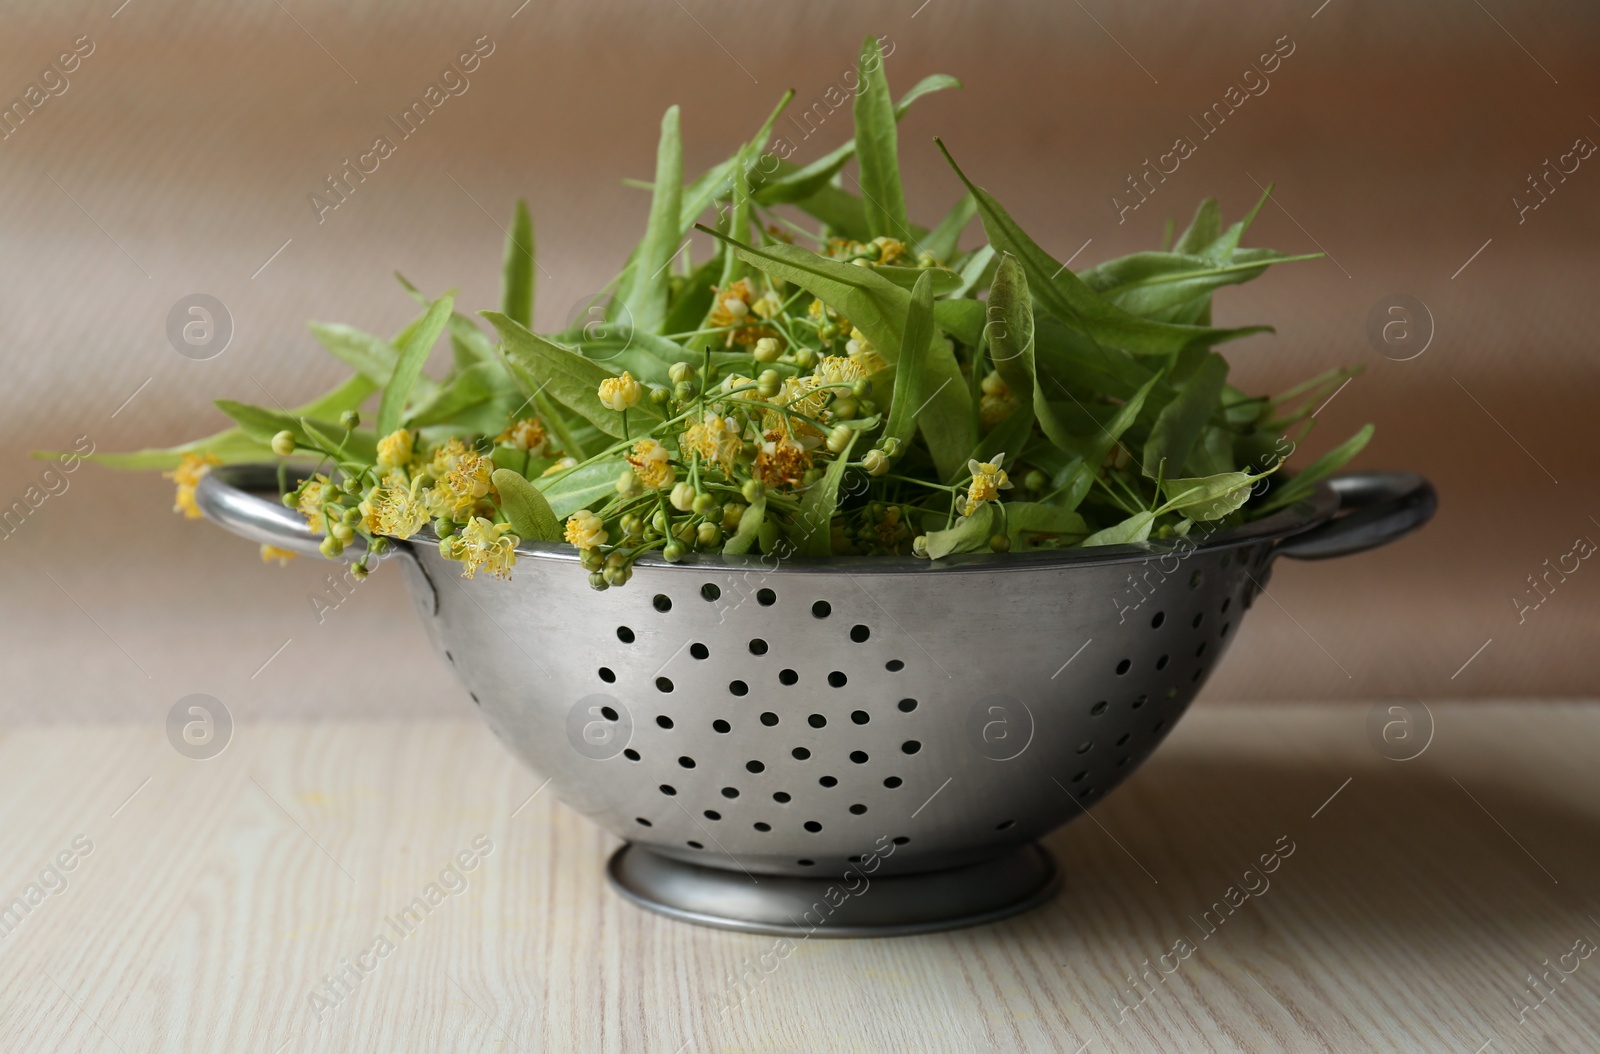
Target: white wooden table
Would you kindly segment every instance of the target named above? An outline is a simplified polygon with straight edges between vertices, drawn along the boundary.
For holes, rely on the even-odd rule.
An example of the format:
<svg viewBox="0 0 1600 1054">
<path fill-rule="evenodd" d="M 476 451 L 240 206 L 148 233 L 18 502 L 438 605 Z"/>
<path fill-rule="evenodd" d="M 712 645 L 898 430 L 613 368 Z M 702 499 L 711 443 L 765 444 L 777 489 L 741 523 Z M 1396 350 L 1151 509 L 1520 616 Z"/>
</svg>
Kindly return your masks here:
<svg viewBox="0 0 1600 1054">
<path fill-rule="evenodd" d="M 629 907 L 603 885 L 602 863 L 616 842 L 555 801 L 476 722 L 240 725 L 222 755 L 202 762 L 177 755 L 159 728 L 102 726 L 9 729 L 0 740 L 0 897 L 39 900 L 0 921 L 0 1048 L 7 1052 L 614 1051 L 1390 1051 L 1600 1051 L 1600 914 L 1600 707 L 1586 704 L 1434 705 L 1436 736 L 1422 757 L 1400 763 L 1381 756 L 1368 739 L 1365 707 L 1199 708 L 1124 788 L 1048 841 L 1067 871 L 1064 892 L 1046 907 L 1000 925 L 934 936 L 872 941 L 809 940 L 764 972 L 775 939 L 683 926 Z M 438 903 L 418 924 L 390 922 L 433 882 Z M 1263 877 L 1258 860 L 1277 849 L 1278 867 Z M 439 875 L 464 852 L 473 869 Z"/>
</svg>

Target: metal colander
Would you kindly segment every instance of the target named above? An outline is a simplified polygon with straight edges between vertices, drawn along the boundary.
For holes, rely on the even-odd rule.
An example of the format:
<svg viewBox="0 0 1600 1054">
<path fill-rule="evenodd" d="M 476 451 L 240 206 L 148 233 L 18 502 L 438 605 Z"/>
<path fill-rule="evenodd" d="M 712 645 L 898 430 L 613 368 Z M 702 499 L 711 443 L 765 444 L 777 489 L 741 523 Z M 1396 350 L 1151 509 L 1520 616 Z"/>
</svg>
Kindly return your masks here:
<svg viewBox="0 0 1600 1054">
<path fill-rule="evenodd" d="M 888 558 L 764 561 L 759 557 L 640 562 L 626 587 L 594 592 L 569 546 L 524 546 L 511 581 L 468 580 L 428 542 L 396 547 L 428 633 L 496 734 L 567 803 L 626 841 L 608 869 L 615 888 L 637 902 L 680 918 L 746 930 L 832 934 L 916 932 L 1002 917 L 1046 898 L 1056 888 L 1056 866 L 1035 841 L 1111 792 L 1160 743 L 1204 683 L 1280 555 L 1313 558 L 1359 551 L 1398 537 L 1425 522 L 1435 507 L 1431 486 L 1409 472 L 1340 476 L 1307 500 L 1247 526 L 1199 542 L 924 560 Z M 317 544 L 295 514 L 247 490 L 270 485 L 271 473 L 248 466 L 213 470 L 196 494 L 203 511 L 239 534 L 311 553 Z"/>
</svg>

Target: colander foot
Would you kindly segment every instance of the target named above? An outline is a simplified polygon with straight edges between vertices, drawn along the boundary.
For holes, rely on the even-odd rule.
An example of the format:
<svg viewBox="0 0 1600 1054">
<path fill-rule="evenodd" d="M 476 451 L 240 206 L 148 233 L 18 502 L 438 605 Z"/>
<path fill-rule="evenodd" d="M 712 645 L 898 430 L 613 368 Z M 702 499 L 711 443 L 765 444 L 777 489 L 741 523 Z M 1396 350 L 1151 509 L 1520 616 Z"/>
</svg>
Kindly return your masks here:
<svg viewBox="0 0 1600 1054">
<path fill-rule="evenodd" d="M 992 859 L 960 867 L 915 874 L 872 877 L 853 869 L 838 877 L 750 876 L 743 872 L 685 863 L 630 844 L 615 851 L 606 869 L 613 889 L 637 905 L 681 921 L 726 929 L 798 937 L 861 937 L 896 936 L 959 928 L 991 922 L 1031 909 L 1049 899 L 1059 889 L 1060 877 L 1054 860 L 1039 844 L 1024 845 Z"/>
</svg>

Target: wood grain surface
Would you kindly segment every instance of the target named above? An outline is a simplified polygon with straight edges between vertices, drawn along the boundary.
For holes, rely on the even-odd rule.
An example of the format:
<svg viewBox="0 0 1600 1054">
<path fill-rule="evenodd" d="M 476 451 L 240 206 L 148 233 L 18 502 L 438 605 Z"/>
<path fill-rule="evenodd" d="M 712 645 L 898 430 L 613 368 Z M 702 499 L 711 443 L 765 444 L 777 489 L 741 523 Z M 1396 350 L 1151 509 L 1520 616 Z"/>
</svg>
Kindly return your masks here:
<svg viewBox="0 0 1600 1054">
<path fill-rule="evenodd" d="M 474 722 L 241 724 L 219 757 L 191 761 L 149 727 L 18 727 L 0 739 L 0 898 L 43 898 L 0 922 L 0 1048 L 8 1052 L 615 1051 L 1367 1051 L 1572 1051 L 1600 1049 L 1600 899 L 1596 899 L 1600 710 L 1591 704 L 1435 705 L 1433 741 L 1417 759 L 1386 759 L 1367 736 L 1364 707 L 1202 708 L 1121 791 L 1048 841 L 1066 871 L 1065 891 L 1047 906 L 1001 925 L 910 939 L 802 942 L 780 957 L 776 939 L 683 926 L 628 906 L 604 886 L 601 866 L 616 841 L 561 804 Z M 372 965 L 339 990 L 324 985 L 346 962 Z M 419 922 L 396 921 L 410 900 L 438 900 Z"/>
</svg>

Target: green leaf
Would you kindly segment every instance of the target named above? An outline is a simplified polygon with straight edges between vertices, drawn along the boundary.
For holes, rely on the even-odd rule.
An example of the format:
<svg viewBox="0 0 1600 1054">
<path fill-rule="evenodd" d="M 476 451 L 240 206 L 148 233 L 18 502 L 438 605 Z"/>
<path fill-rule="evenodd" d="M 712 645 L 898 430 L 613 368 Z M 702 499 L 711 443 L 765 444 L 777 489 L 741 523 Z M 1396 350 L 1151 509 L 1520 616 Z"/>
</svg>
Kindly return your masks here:
<svg viewBox="0 0 1600 1054">
<path fill-rule="evenodd" d="M 852 432 L 848 443 L 829 464 L 822 478 L 807 488 L 802 496 L 796 522 L 801 535 L 797 540 L 798 556 L 825 557 L 832 554 L 832 518 L 837 508 L 838 492 L 846 470 L 850 452 L 861 433 Z"/>
<path fill-rule="evenodd" d="M 994 504 L 984 503 L 970 516 L 960 518 L 950 529 L 928 532 L 926 536 L 928 557 L 935 560 L 952 554 L 987 549 L 994 532 Z"/>
<path fill-rule="evenodd" d="M 1321 253 L 1291 255 L 1264 249 L 1240 250 L 1232 262 L 1218 262 L 1207 257 L 1155 252 L 1140 252 L 1106 262 L 1080 275 L 1088 286 L 1125 311 L 1148 318 L 1204 297 L 1222 286 L 1247 282 L 1261 275 L 1271 264 L 1317 259 Z"/>
<path fill-rule="evenodd" d="M 981 301 L 969 299 L 947 299 L 934 301 L 934 318 L 939 328 L 969 347 L 976 347 L 981 343 L 985 317 L 985 306 Z"/>
<path fill-rule="evenodd" d="M 1032 304 L 1025 276 L 1015 258 L 1007 254 L 1001 258 L 988 296 L 986 332 L 990 359 L 1016 405 L 1008 417 L 995 426 L 979 445 L 976 457 L 983 461 L 991 460 L 995 455 L 1009 451 L 1015 459 L 1031 431 L 1036 415 L 1035 402 L 1045 411 L 1040 426 L 1059 446 L 1062 441 L 1051 434 L 1058 431 L 1055 420 L 1042 396 L 1036 393 Z"/>
<path fill-rule="evenodd" d="M 865 242 L 872 238 L 863 200 L 835 186 L 829 184 L 822 187 L 813 195 L 796 203 L 798 208 L 824 223 L 836 233 L 853 240 Z"/>
<path fill-rule="evenodd" d="M 615 484 L 624 462 L 619 458 L 596 461 L 575 467 L 562 473 L 538 477 L 530 482 L 542 491 L 550 506 L 554 517 L 563 521 L 569 516 L 599 499 L 615 495 Z"/>
<path fill-rule="evenodd" d="M 1310 495 L 1318 482 L 1337 471 L 1358 454 L 1367 445 L 1375 431 L 1375 425 L 1367 424 L 1348 440 L 1326 453 L 1304 469 L 1294 474 L 1285 485 L 1271 495 L 1268 501 L 1259 511 L 1264 513 L 1289 505 Z"/>
<path fill-rule="evenodd" d="M 220 398 L 214 404 L 237 423 L 244 434 L 255 441 L 268 444 L 276 433 L 287 430 L 293 434 L 299 447 L 322 448 L 331 454 L 337 451 L 339 456 L 352 460 L 376 461 L 376 437 L 368 431 L 353 431 L 344 441 L 332 440 L 326 445 L 318 439 L 318 430 L 325 435 L 344 435 L 346 430 L 334 423 L 313 420 L 308 417 Z M 312 429 L 305 427 L 309 420 Z"/>
<path fill-rule="evenodd" d="M 1197 255 L 1208 249 L 1221 233 L 1221 214 L 1219 204 L 1215 198 L 1208 197 L 1201 202 L 1190 225 L 1172 248 L 1173 253 L 1181 255 Z"/>
<path fill-rule="evenodd" d="M 856 139 L 852 138 L 824 156 L 804 166 L 796 166 L 786 162 L 781 165 L 777 176 L 766 181 L 756 193 L 756 200 L 765 205 L 803 202 L 819 193 L 845 166 L 856 153 Z M 903 118 L 913 103 L 924 95 L 949 88 L 962 88 L 961 81 L 948 75 L 936 74 L 925 78 L 904 95 L 894 107 L 894 117 L 897 122 Z"/>
<path fill-rule="evenodd" d="M 1230 471 L 1206 477 L 1169 479 L 1164 482 L 1163 488 L 1168 500 L 1161 511 L 1179 511 L 1192 520 L 1204 522 L 1219 519 L 1237 510 L 1249 500 L 1254 484 L 1261 476 L 1241 471 Z"/>
<path fill-rule="evenodd" d="M 962 286 L 962 278 L 953 271 L 943 268 L 922 268 L 887 265 L 873 265 L 869 269 L 905 289 L 911 289 L 923 274 L 932 278 L 934 296 L 941 296 L 954 292 Z"/>
<path fill-rule="evenodd" d="M 734 555 L 746 554 L 757 539 L 760 529 L 765 521 L 766 497 L 764 493 L 745 508 L 733 537 L 728 539 L 723 548 L 724 553 Z"/>
<path fill-rule="evenodd" d="M 1007 502 L 1004 506 L 1004 516 L 1008 534 L 1015 539 L 1025 534 L 1045 534 L 1088 535 L 1088 529 L 1083 517 L 1078 513 L 1053 504 L 1032 502 Z"/>
<path fill-rule="evenodd" d="M 1160 412 L 1143 449 L 1142 473 L 1153 479 L 1159 474 L 1181 472 L 1202 430 L 1219 410 L 1228 371 L 1228 363 L 1214 352 L 1207 352 L 1198 369 L 1182 386 L 1177 394 Z"/>
<path fill-rule="evenodd" d="M 1225 329 L 1158 322 L 1138 318 L 1105 299 L 1054 259 L 1027 236 L 992 196 L 970 182 L 940 141 L 939 146 L 960 179 L 974 195 L 989 238 L 996 250 L 1016 255 L 1028 274 L 1035 303 L 1062 322 L 1095 340 L 1142 354 L 1168 354 L 1192 345 L 1209 345 L 1271 329 L 1262 326 Z"/>
<path fill-rule="evenodd" d="M 405 418 L 405 426 L 412 429 L 456 422 L 462 417 L 491 404 L 501 403 L 500 417 L 508 415 L 522 400 L 515 388 L 511 387 L 503 366 L 497 361 L 475 363 L 456 371 L 428 397 L 415 403 Z M 475 432 L 488 429 L 470 429 Z"/>
<path fill-rule="evenodd" d="M 531 329 L 536 285 L 534 232 L 530 215 L 525 201 L 520 199 L 516 203 L 513 219 L 505 240 L 501 293 L 501 309 L 504 314 Z"/>
<path fill-rule="evenodd" d="M 946 262 L 957 256 L 959 237 L 976 212 L 977 204 L 974 196 L 969 192 L 964 194 L 940 222 L 920 244 L 921 249 L 933 255 L 936 261 Z"/>
<path fill-rule="evenodd" d="M 400 353 L 389 342 L 380 337 L 343 324 L 311 322 L 308 326 L 317 339 L 334 356 L 373 382 L 375 387 L 386 385 L 392 375 Z"/>
<path fill-rule="evenodd" d="M 901 344 L 895 357 L 895 375 L 889 413 L 884 432 L 884 439 L 892 438 L 898 441 L 902 449 L 908 447 L 914 435 L 917 423 L 915 413 L 927 398 L 926 378 L 930 344 L 934 335 L 932 279 L 925 275 L 916 282 L 912 290 Z"/>
<path fill-rule="evenodd" d="M 518 472 L 502 468 L 494 471 L 491 478 L 499 496 L 499 504 L 513 530 L 524 541 L 538 541 L 547 542 L 560 541 L 564 536 L 561 522 L 556 517 L 546 496 Z"/>
<path fill-rule="evenodd" d="M 1151 533 L 1156 514 L 1148 509 L 1134 514 L 1119 523 L 1096 532 L 1084 539 L 1081 545 L 1087 547 L 1102 545 L 1132 544 L 1146 541 Z"/>
<path fill-rule="evenodd" d="M 739 154 L 732 190 L 732 204 L 728 211 L 727 234 L 740 241 L 748 239 L 752 210 L 752 194 L 749 176 L 751 167 L 755 164 L 756 154 L 754 146 L 746 145 Z M 746 275 L 749 266 L 724 247 L 724 262 L 720 284 L 725 289 Z"/>
<path fill-rule="evenodd" d="M 598 389 L 601 382 L 616 375 L 599 364 L 534 334 L 500 312 L 484 312 L 483 316 L 495 326 L 501 337 L 503 350 L 511 370 L 525 385 L 547 393 L 556 401 L 573 410 L 608 435 L 622 439 L 625 434 L 621 413 L 605 407 L 599 400 Z M 648 401 L 642 401 L 629 411 L 641 434 L 661 419 L 660 411 Z"/>
<path fill-rule="evenodd" d="M 991 283 L 998 258 L 993 245 L 985 244 L 973 253 L 963 264 L 961 270 L 962 286 L 952 294 L 958 297 L 968 297 L 973 290 Z"/>
<path fill-rule="evenodd" d="M 855 136 L 861 188 L 870 235 L 892 237 L 911 242 L 904 195 L 899 171 L 896 122 L 880 45 L 875 37 L 868 36 L 863 43 L 858 63 L 859 86 L 854 103 Z"/>
<path fill-rule="evenodd" d="M 1106 424 L 1100 427 L 1090 439 L 1076 441 L 1065 449 L 1070 453 L 1078 453 L 1081 459 L 1073 468 L 1064 489 L 1061 505 L 1074 510 L 1087 495 L 1092 486 L 1100 467 L 1142 410 L 1146 399 L 1162 376 L 1158 374 L 1153 377 L 1120 407 Z"/>
<path fill-rule="evenodd" d="M 681 220 L 683 163 L 679 108 L 673 104 L 665 113 L 662 120 L 651 209 L 644 239 L 641 243 L 626 294 L 622 299 L 631 314 L 635 328 L 656 332 L 666 315 L 669 275 L 667 266 L 678 248 L 682 231 Z"/>
<path fill-rule="evenodd" d="M 400 426 L 405 406 L 433 347 L 445 326 L 453 308 L 453 298 L 447 294 L 434 302 L 425 315 L 423 321 L 410 335 L 401 349 L 391 378 L 382 393 L 376 422 L 377 434 L 382 437 L 388 435 Z"/>
</svg>

